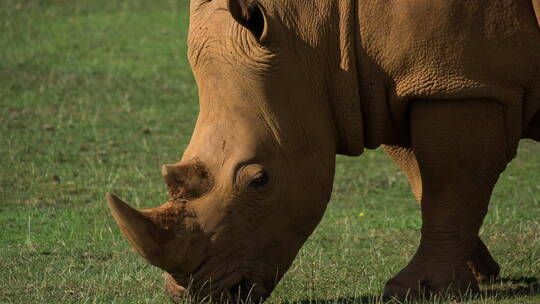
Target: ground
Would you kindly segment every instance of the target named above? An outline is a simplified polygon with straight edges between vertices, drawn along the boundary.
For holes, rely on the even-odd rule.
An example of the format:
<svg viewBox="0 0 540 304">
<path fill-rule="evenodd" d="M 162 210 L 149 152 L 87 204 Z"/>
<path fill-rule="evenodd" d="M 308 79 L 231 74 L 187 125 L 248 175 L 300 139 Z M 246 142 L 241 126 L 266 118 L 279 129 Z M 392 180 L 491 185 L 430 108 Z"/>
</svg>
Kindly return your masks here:
<svg viewBox="0 0 540 304">
<path fill-rule="evenodd" d="M 105 203 L 104 194 L 110 190 L 139 208 L 155 206 L 166 200 L 166 189 L 160 174 L 159 165 L 178 161 L 189 140 L 197 112 L 197 91 L 186 59 L 187 1 L 23 0 L 2 0 L 0 4 L 0 227 L 0 303 L 161 303 L 167 301 L 160 272 L 135 254 L 119 231 Z M 356 158 L 338 157 L 336 179 L 333 197 L 322 222 L 303 248 L 293 265 L 271 297 L 268 303 L 378 303 L 385 281 L 406 264 L 419 240 L 419 209 L 410 193 L 405 179 L 380 149 Z M 482 287 L 482 296 L 467 303 L 540 303 L 540 224 L 540 144 L 523 140 L 517 157 L 502 176 L 494 195 L 481 235 L 502 267 L 502 280 L 493 285 Z"/>
</svg>

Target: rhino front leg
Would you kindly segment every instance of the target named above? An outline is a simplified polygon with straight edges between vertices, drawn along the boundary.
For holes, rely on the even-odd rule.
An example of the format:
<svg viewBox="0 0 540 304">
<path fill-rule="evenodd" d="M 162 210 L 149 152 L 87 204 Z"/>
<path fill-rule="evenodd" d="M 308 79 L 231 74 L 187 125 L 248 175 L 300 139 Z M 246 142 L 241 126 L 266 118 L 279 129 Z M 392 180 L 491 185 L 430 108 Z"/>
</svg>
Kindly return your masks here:
<svg viewBox="0 0 540 304">
<path fill-rule="evenodd" d="M 478 100 L 418 100 L 413 103 L 410 116 L 412 145 L 420 173 L 422 188 L 421 199 L 422 221 L 422 234 L 419 248 L 410 263 L 385 285 L 385 296 L 403 298 L 409 296 L 419 296 L 425 293 L 462 295 L 469 291 L 478 291 L 478 283 L 470 269 L 467 262 L 479 244 L 478 232 L 486 213 L 492 190 L 500 174 L 505 168 L 508 161 L 508 151 L 517 147 L 518 138 L 508 138 L 505 128 L 505 111 L 497 102 Z"/>
<path fill-rule="evenodd" d="M 479 237 L 477 244 L 471 255 L 467 261 L 467 265 L 474 275 L 478 282 L 485 283 L 489 283 L 494 281 L 498 276 L 500 272 L 500 266 L 494 259 L 485 245 Z"/>
<path fill-rule="evenodd" d="M 383 147 L 387 153 L 405 175 L 407 178 L 414 196 L 418 204 L 421 204 L 422 192 L 422 182 L 417 160 L 413 148 L 387 145 L 383 145 Z M 478 237 L 476 246 L 467 260 L 467 265 L 477 280 L 479 282 L 483 283 L 492 281 L 496 279 L 500 271 L 500 267 L 496 261 L 493 258 L 488 249 L 481 239 Z"/>
</svg>

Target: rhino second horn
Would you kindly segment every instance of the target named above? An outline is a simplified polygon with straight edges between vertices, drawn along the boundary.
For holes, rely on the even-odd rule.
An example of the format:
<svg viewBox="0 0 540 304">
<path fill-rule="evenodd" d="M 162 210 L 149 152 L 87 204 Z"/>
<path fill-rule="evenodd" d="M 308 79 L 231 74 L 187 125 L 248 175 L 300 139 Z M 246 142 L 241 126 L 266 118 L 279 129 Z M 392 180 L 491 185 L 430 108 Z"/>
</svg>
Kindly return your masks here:
<svg viewBox="0 0 540 304">
<path fill-rule="evenodd" d="M 166 184 L 171 184 L 175 182 L 178 177 L 181 173 L 179 171 L 178 166 L 172 165 L 163 165 L 162 168 L 162 174 Z"/>
<path fill-rule="evenodd" d="M 161 246 L 156 241 L 159 234 L 163 236 L 164 232 L 146 215 L 144 211 L 139 211 L 133 208 L 111 193 L 107 193 L 106 197 L 113 216 L 120 228 L 126 238 L 138 253 L 152 264 L 165 270 L 170 269 L 172 265 L 162 254 Z"/>
</svg>

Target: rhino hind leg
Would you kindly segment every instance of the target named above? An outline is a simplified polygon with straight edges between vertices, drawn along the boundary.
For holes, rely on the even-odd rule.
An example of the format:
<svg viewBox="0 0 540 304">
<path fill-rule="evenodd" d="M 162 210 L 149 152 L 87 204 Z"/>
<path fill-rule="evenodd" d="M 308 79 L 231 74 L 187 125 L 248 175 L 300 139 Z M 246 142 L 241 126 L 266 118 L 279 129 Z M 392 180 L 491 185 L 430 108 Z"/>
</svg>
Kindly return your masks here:
<svg viewBox="0 0 540 304">
<path fill-rule="evenodd" d="M 422 190 L 422 183 L 421 176 L 416 157 L 412 148 L 387 145 L 383 145 L 384 149 L 390 157 L 405 175 L 409 183 L 414 196 L 418 204 L 421 204 Z M 494 281 L 498 276 L 500 272 L 500 265 L 494 260 L 487 247 L 478 236 L 477 244 L 471 255 L 467 260 L 467 265 L 479 283 L 489 283 Z"/>
<path fill-rule="evenodd" d="M 395 276 L 386 283 L 384 296 L 402 298 L 436 294 L 452 294 L 458 296 L 479 291 L 477 279 L 473 273 L 488 264 L 485 268 L 490 269 L 494 275 L 498 274 L 498 267 L 478 237 L 479 229 L 485 216 L 492 191 L 499 176 L 510 160 L 507 152 L 516 149 L 519 138 L 506 138 L 504 109 L 496 102 L 485 100 L 418 100 L 413 103 L 410 116 L 412 144 L 422 187 L 416 186 L 416 191 L 421 190 L 421 194 L 416 194 L 421 198 L 422 220 L 422 236 L 418 250 L 408 265 Z M 471 261 L 476 268 L 470 269 Z M 415 168 L 409 163 L 408 168 Z"/>
</svg>

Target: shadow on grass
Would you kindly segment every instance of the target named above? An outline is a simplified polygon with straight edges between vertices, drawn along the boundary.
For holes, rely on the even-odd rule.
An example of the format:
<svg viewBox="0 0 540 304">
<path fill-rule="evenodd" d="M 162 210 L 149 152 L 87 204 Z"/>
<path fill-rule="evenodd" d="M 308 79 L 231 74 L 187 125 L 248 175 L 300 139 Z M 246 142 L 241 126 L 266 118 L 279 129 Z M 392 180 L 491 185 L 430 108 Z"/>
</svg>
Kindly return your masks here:
<svg viewBox="0 0 540 304">
<path fill-rule="evenodd" d="M 304 300 L 293 302 L 285 302 L 282 304 L 354 304 L 369 304 L 380 303 L 381 299 L 381 296 L 365 295 L 367 296 L 351 297 L 346 297 L 333 299 L 309 300 Z"/>
<path fill-rule="evenodd" d="M 486 284 L 484 290 L 478 295 L 471 298 L 471 300 L 478 297 L 484 299 L 508 299 L 524 297 L 531 297 L 540 295 L 540 284 L 537 278 L 531 277 L 522 277 L 518 278 L 501 278 L 496 280 L 490 284 Z M 356 297 L 346 297 L 331 299 L 309 300 L 304 300 L 293 302 L 285 302 L 282 304 L 365 304 L 388 303 L 428 303 L 431 301 L 427 300 L 400 302 L 391 300 L 387 302 L 383 302 L 381 296 L 367 295 Z M 435 302 L 439 303 L 440 299 Z"/>
<path fill-rule="evenodd" d="M 540 295 L 540 284 L 537 278 L 533 277 L 521 277 L 519 278 L 501 278 L 496 280 L 490 287 L 495 286 L 495 288 L 490 288 L 484 291 L 482 294 L 483 297 L 487 297 L 501 299 L 507 299 L 519 297 L 532 296 Z"/>
</svg>

